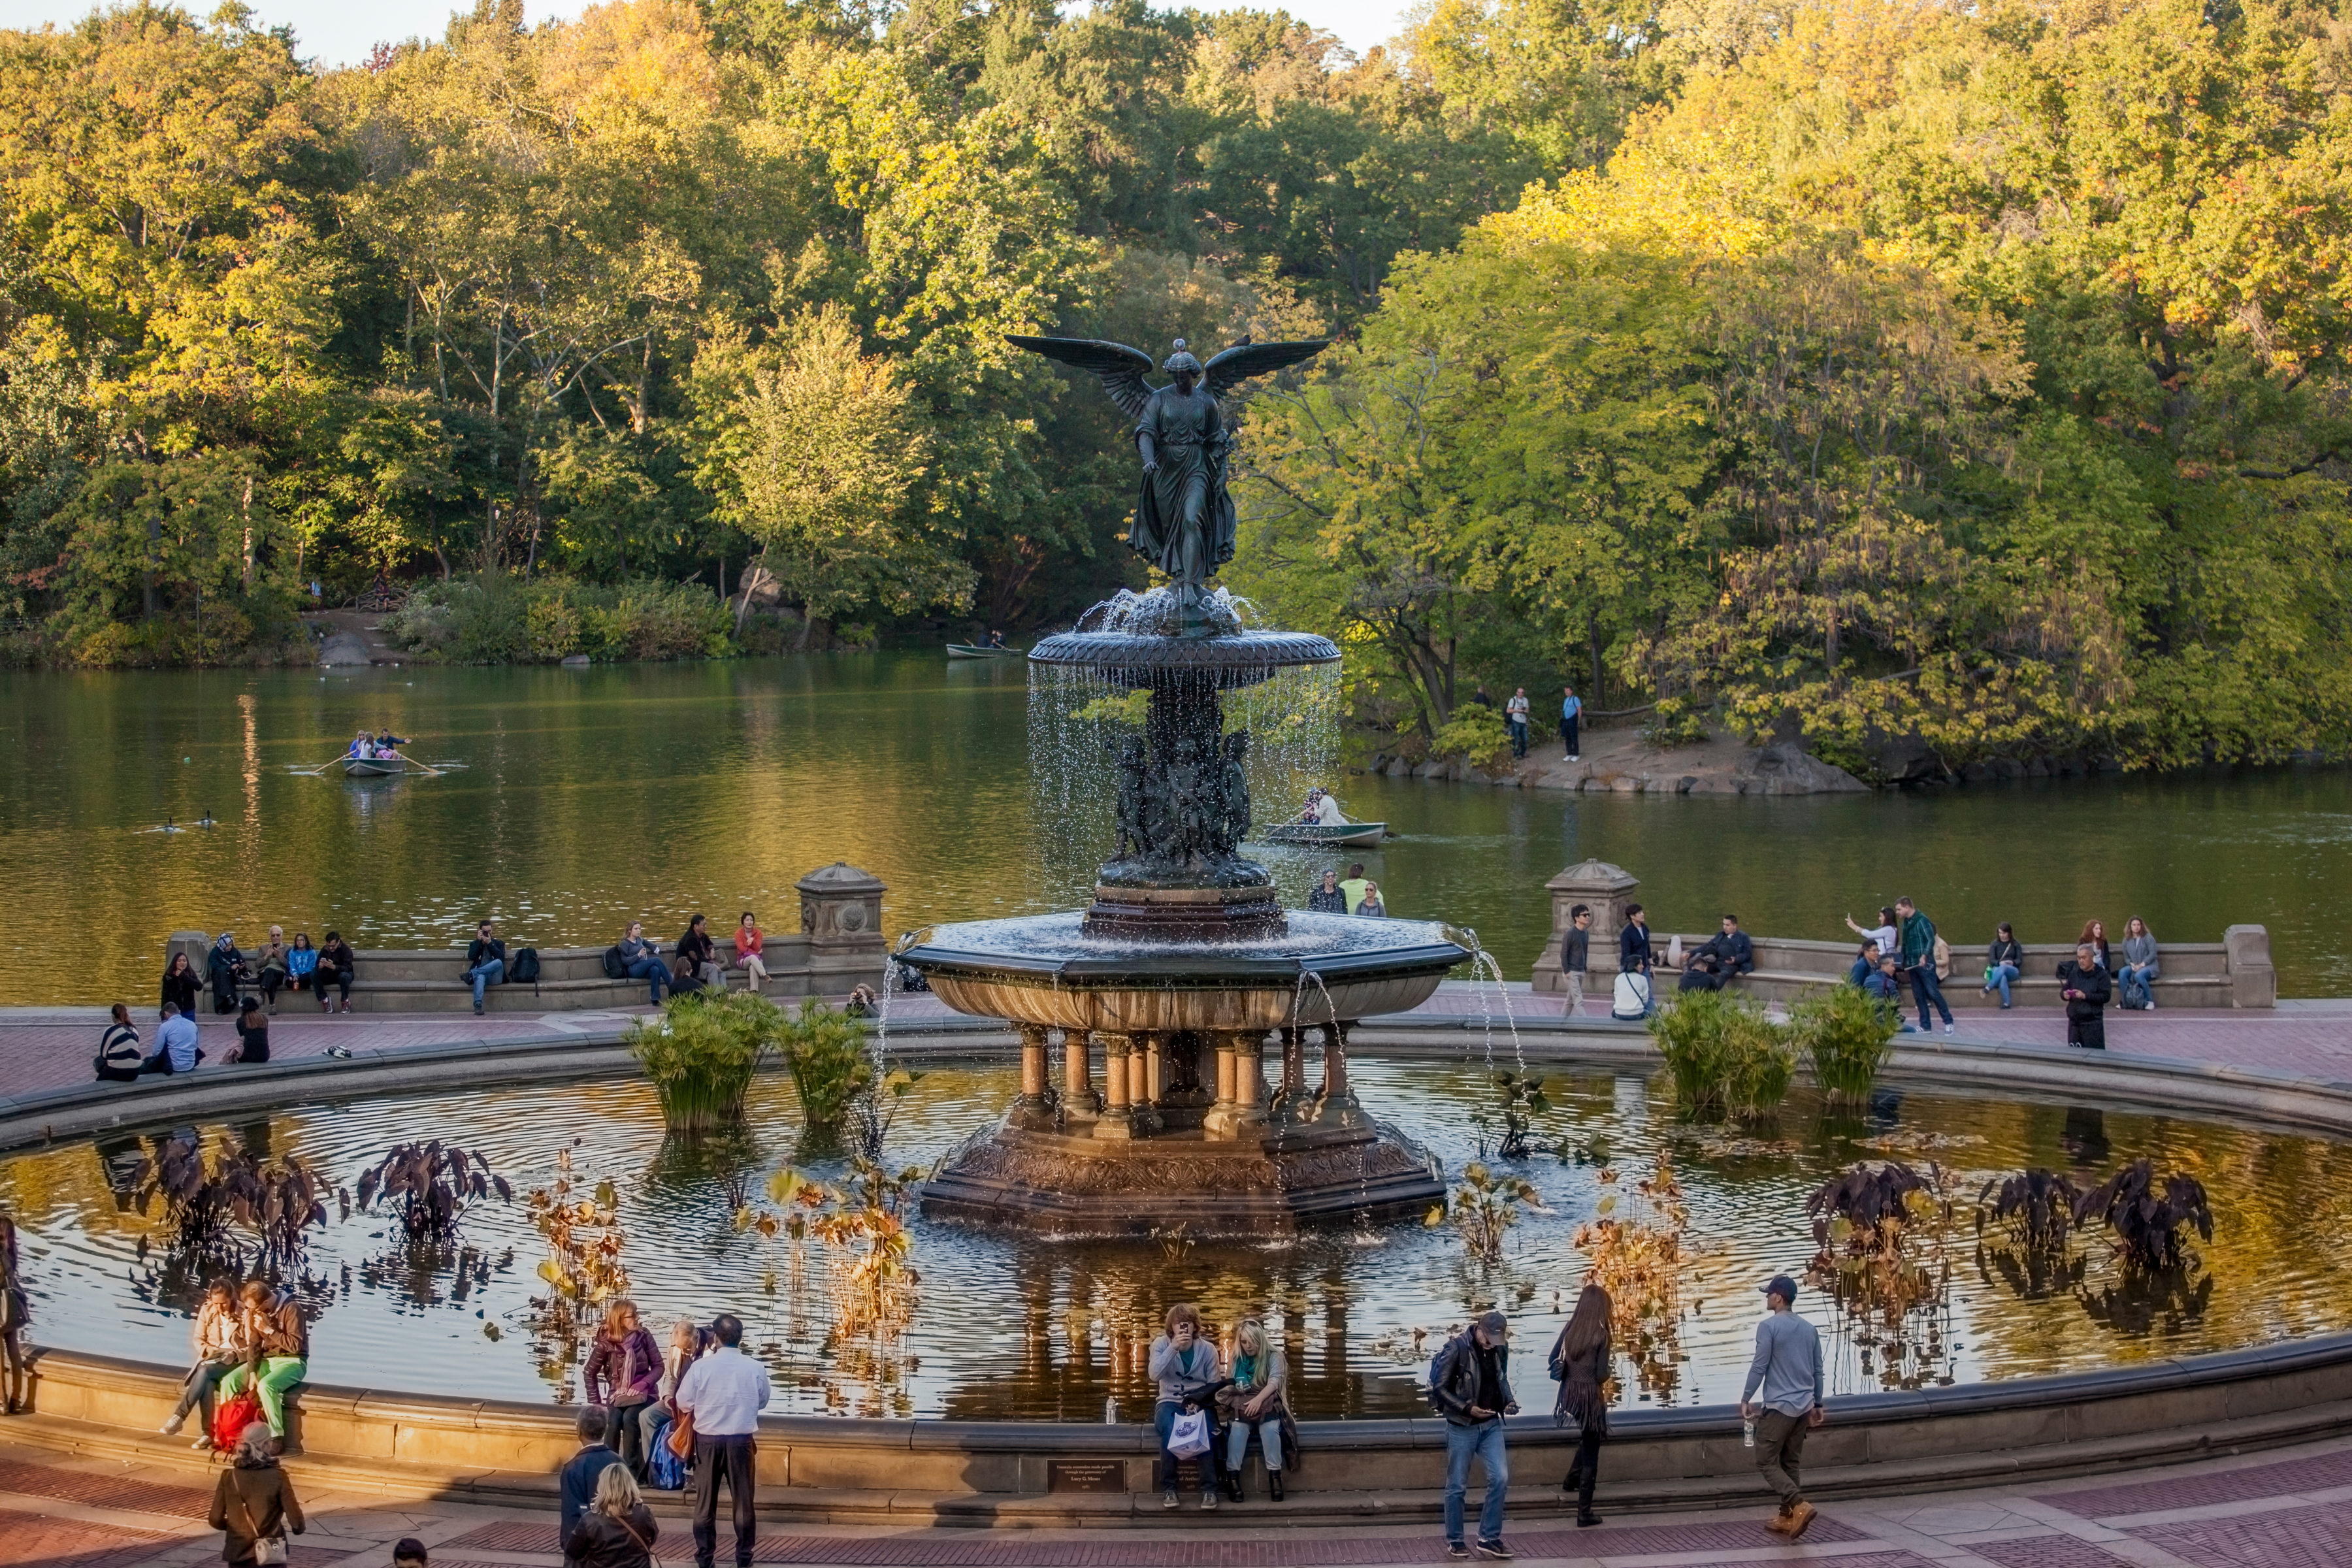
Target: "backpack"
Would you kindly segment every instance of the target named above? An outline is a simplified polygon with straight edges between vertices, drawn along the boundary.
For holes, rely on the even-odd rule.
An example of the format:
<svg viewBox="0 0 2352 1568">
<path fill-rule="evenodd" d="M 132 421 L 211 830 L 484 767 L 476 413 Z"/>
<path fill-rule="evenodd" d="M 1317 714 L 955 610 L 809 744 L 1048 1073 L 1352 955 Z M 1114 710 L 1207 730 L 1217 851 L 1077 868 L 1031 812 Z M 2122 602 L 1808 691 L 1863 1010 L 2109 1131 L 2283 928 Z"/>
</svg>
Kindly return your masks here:
<svg viewBox="0 0 2352 1568">
<path fill-rule="evenodd" d="M 688 1467 L 685 1458 L 675 1451 L 667 1440 L 667 1434 L 665 1430 L 653 1445 L 647 1462 L 650 1484 L 657 1489 L 676 1491 L 685 1489 L 688 1477 Z"/>
<path fill-rule="evenodd" d="M 1620 972 L 1615 982 L 1611 1016 L 1621 1021 L 1638 1021 L 1645 1016 L 1652 994 L 1648 977 L 1635 972 Z"/>
<path fill-rule="evenodd" d="M 1938 933 L 1932 942 L 1931 956 L 1935 973 L 1938 980 L 1948 978 L 1952 972 L 1952 957 L 1949 943 Z"/>
<path fill-rule="evenodd" d="M 508 978 L 514 983 L 529 983 L 534 986 L 534 996 L 538 994 L 538 984 L 540 978 L 540 957 L 535 948 L 525 947 L 516 950 L 508 967 Z"/>
<path fill-rule="evenodd" d="M 212 1432 L 213 1447 L 223 1451 L 233 1450 L 247 1427 L 264 1419 L 262 1405 L 249 1386 L 232 1396 L 221 1401 L 216 1408 Z"/>
<path fill-rule="evenodd" d="M 606 978 L 613 980 L 625 980 L 628 979 L 627 965 L 621 953 L 619 946 L 615 945 L 605 950 L 602 961 L 603 972 Z"/>
</svg>

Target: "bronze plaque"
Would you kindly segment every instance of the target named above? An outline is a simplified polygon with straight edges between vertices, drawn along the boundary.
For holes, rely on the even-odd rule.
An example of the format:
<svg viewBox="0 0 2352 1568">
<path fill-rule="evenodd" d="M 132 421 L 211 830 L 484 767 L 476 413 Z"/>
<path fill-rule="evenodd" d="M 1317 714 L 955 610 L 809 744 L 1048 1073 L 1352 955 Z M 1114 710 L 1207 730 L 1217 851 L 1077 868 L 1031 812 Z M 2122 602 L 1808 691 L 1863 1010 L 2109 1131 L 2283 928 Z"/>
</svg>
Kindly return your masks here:
<svg viewBox="0 0 2352 1568">
<path fill-rule="evenodd" d="M 1118 1493 L 1127 1491 L 1124 1459 L 1048 1459 L 1048 1493 L 1069 1492 Z"/>
</svg>

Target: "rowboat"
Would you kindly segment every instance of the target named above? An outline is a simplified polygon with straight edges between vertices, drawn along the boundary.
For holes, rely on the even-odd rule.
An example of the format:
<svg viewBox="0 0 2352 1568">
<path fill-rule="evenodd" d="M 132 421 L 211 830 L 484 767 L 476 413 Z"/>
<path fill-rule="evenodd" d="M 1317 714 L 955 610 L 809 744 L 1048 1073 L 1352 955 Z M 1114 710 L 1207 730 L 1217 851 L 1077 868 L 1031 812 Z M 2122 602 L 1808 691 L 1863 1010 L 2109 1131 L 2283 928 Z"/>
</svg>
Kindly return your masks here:
<svg viewBox="0 0 2352 1568">
<path fill-rule="evenodd" d="M 410 771 L 411 765 L 407 759 L 395 752 L 371 757 L 347 756 L 340 759 L 345 775 L 351 777 L 373 777 L 397 775 Z"/>
<path fill-rule="evenodd" d="M 1287 822 L 1266 825 L 1258 830 L 1255 837 L 1259 842 L 1356 846 L 1377 846 L 1387 835 L 1386 822 L 1358 822 L 1333 824 Z"/>
<path fill-rule="evenodd" d="M 987 658 L 1022 656 L 1023 650 L 1008 647 L 993 647 L 982 645 L 965 645 L 950 643 L 945 645 L 949 658 Z"/>
</svg>

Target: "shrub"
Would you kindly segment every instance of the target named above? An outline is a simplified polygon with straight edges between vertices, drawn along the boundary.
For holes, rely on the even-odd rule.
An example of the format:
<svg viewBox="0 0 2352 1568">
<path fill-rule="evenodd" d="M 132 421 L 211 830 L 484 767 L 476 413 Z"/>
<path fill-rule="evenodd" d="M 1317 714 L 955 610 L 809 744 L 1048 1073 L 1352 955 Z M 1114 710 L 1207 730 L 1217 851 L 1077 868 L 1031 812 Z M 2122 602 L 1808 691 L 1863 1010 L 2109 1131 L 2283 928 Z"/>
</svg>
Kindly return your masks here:
<svg viewBox="0 0 2352 1568">
<path fill-rule="evenodd" d="M 1435 731 L 1432 744 L 1432 755 L 1442 758 L 1458 757 L 1481 769 L 1496 767 L 1508 752 L 1509 741 L 1507 724 L 1499 710 L 1474 703 L 1458 710 L 1453 719 Z"/>
<path fill-rule="evenodd" d="M 1732 1115 L 1743 1121 L 1756 1121 L 1770 1116 L 1782 1102 L 1793 1075 L 1795 1055 L 1789 1026 L 1771 1022 L 1759 1005 L 1744 997 L 1728 997 L 1724 1012 L 1722 1063 L 1724 1104 Z"/>
<path fill-rule="evenodd" d="M 871 1081 L 872 1072 L 865 1031 L 856 1020 L 813 998 L 803 1004 L 795 1016 L 780 1018 L 779 1038 L 783 1058 L 801 1100 L 804 1121 L 803 1150 L 838 1147 L 851 1110 Z"/>
<path fill-rule="evenodd" d="M 1722 1110 L 1724 1101 L 1727 1017 L 1734 1000 L 1723 992 L 1695 992 L 1681 994 L 1661 1006 L 1648 1020 L 1648 1030 L 1664 1059 L 1675 1084 L 1676 1105 L 1686 1115 Z"/>
<path fill-rule="evenodd" d="M 1790 1019 L 1795 1041 L 1811 1058 L 1814 1079 L 1832 1104 L 1857 1105 L 1864 1102 L 1890 1052 L 1901 1022 L 1895 1007 L 1851 985 L 1840 984 L 1803 1000 L 1791 1009 Z"/>
<path fill-rule="evenodd" d="M 633 1021 L 624 1037 L 655 1085 L 667 1126 L 674 1131 L 698 1133 L 741 1120 L 750 1084 L 782 1026 L 782 1010 L 757 994 L 698 993 L 673 998 L 659 1016 Z"/>
<path fill-rule="evenodd" d="M 526 584 L 511 576 L 497 575 L 422 584 L 383 624 L 389 637 L 413 652 L 464 663 L 552 662 L 577 652 L 603 660 L 720 657 L 734 651 L 731 616 L 714 592 L 699 584 L 646 581 L 604 587 L 551 575 Z"/>
</svg>

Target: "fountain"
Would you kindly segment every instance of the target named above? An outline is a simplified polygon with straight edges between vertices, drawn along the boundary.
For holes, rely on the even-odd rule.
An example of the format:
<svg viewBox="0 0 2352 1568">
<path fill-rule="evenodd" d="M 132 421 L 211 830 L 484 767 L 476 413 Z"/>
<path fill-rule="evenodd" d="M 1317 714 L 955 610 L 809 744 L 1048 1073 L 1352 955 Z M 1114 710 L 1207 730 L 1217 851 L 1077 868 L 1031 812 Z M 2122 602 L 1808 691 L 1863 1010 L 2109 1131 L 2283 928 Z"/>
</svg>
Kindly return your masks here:
<svg viewBox="0 0 2352 1568">
<path fill-rule="evenodd" d="M 1180 1224 L 1191 1234 L 1260 1234 L 1319 1220 L 1370 1222 L 1419 1216 L 1444 1194 L 1432 1161 L 1367 1112 L 1347 1081 L 1347 1037 L 1357 1019 L 1415 1007 L 1472 952 L 1438 925 L 1282 910 L 1268 869 L 1238 852 L 1251 825 L 1246 728 L 1227 729 L 1226 696 L 1293 669 L 1338 665 L 1339 649 L 1324 637 L 1247 628 L 1204 581 L 1233 552 L 1233 520 L 1223 468 L 1231 442 L 1215 395 L 1318 351 L 1322 343 L 1243 344 L 1200 364 L 1177 343 L 1173 388 L 1147 388 L 1148 357 L 1121 345 L 1030 337 L 1014 342 L 1094 373 L 1134 418 L 1146 468 L 1134 540 L 1174 581 L 1129 603 L 1112 626 L 1046 637 L 1029 653 L 1031 663 L 1149 696 L 1143 731 L 1118 743 L 1115 848 L 1086 911 L 943 925 L 915 934 L 896 955 L 955 1011 L 1011 1021 L 1022 1037 L 1021 1093 L 999 1127 L 957 1150 L 924 1187 L 923 1211 L 935 1216 L 1094 1234 L 1142 1233 Z M 1053 1033 L 1065 1043 L 1061 1081 L 1048 1081 Z M 1309 1034 L 1320 1037 L 1320 1080 L 1308 1086 Z M 1268 1037 L 1281 1042 L 1277 1076 L 1263 1071 Z"/>
</svg>

